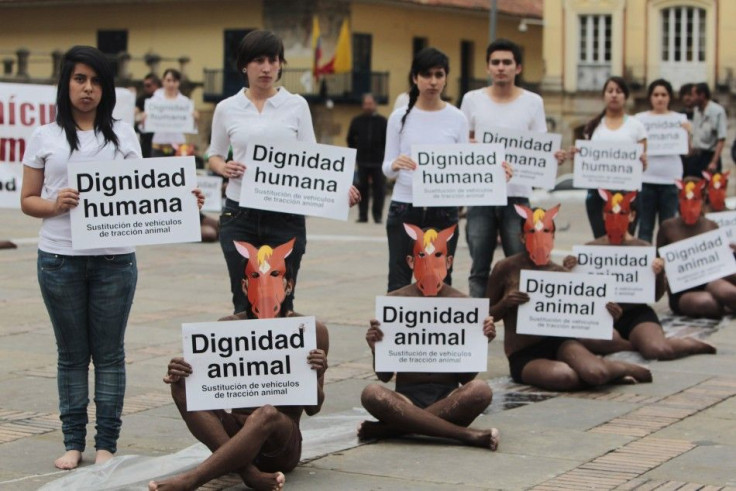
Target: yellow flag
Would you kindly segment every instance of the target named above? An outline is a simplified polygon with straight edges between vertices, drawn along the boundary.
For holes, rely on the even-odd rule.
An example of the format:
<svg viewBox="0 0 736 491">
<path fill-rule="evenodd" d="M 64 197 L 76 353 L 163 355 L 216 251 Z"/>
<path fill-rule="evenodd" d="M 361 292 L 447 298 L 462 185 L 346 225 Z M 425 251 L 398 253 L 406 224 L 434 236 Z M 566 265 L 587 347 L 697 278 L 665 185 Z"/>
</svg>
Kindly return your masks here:
<svg viewBox="0 0 736 491">
<path fill-rule="evenodd" d="M 316 77 L 318 74 L 319 65 L 321 58 L 322 54 L 321 41 L 321 33 L 320 31 L 318 18 L 315 14 L 313 17 L 312 38 L 313 62 L 313 75 Z"/>
<path fill-rule="evenodd" d="M 344 19 L 342 24 L 337 43 L 336 49 L 334 69 L 334 73 L 344 73 L 352 71 L 351 40 L 350 32 L 347 19 Z"/>
</svg>

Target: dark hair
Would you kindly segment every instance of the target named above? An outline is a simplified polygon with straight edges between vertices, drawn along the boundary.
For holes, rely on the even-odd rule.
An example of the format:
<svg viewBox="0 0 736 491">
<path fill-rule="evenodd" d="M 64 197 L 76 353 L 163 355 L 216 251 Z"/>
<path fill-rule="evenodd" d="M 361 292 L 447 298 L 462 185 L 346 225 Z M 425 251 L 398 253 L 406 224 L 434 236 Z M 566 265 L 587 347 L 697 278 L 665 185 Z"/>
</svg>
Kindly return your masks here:
<svg viewBox="0 0 736 491">
<path fill-rule="evenodd" d="M 73 46 L 62 58 L 59 80 L 57 87 L 57 110 L 56 121 L 64 130 L 72 152 L 79 149 L 79 140 L 77 134 L 78 125 L 73 118 L 69 87 L 75 66 L 79 63 L 89 66 L 96 74 L 102 91 L 101 99 L 96 109 L 94 128 L 96 133 L 102 133 L 106 145 L 112 141 L 117 150 L 119 141 L 113 129 L 114 120 L 112 115 L 116 102 L 116 97 L 113 72 L 111 64 L 104 54 L 96 48 L 89 46 Z"/>
<path fill-rule="evenodd" d="M 438 67 L 444 69 L 446 75 L 449 74 L 449 58 L 442 52 L 435 48 L 427 47 L 419 51 L 415 54 L 412 63 L 409 76 L 411 81 L 411 86 L 409 92 L 409 102 L 406 111 L 401 120 L 401 130 L 403 131 L 405 121 L 409 113 L 415 104 L 419 96 L 419 90 L 417 85 L 413 79 L 421 74 L 426 73 L 433 68 Z"/>
<path fill-rule="evenodd" d="M 694 84 L 692 83 L 685 83 L 680 86 L 679 93 L 679 97 L 681 98 L 685 96 L 691 94 Z"/>
<path fill-rule="evenodd" d="M 180 81 L 182 77 L 181 72 L 173 68 L 167 68 L 163 73 L 162 78 L 164 78 L 168 75 L 170 74 L 175 80 Z"/>
<path fill-rule="evenodd" d="M 707 83 L 701 82 L 703 83 L 699 83 L 695 84 L 695 92 L 701 95 L 704 95 L 707 99 L 711 99 L 711 92 L 709 87 Z"/>
<path fill-rule="evenodd" d="M 522 52 L 520 46 L 513 42 L 507 39 L 500 38 L 490 43 L 487 48 L 486 53 L 486 64 L 489 62 L 491 54 L 496 51 L 511 51 L 516 65 L 522 65 Z"/>
<path fill-rule="evenodd" d="M 624 93 L 625 99 L 628 99 L 630 92 L 628 85 L 623 77 L 617 76 L 612 76 L 607 79 L 603 85 L 602 93 L 604 94 L 608 85 L 612 82 L 616 84 L 621 90 Z M 606 112 L 605 107 L 602 112 L 595 117 L 586 124 L 583 130 L 583 134 L 584 138 L 589 139 L 591 138 L 593 133 L 601 122 Z"/>
<path fill-rule="evenodd" d="M 673 89 L 671 84 L 667 80 L 659 78 L 655 80 L 649 84 L 648 89 L 648 94 L 647 96 L 651 107 L 651 99 L 653 92 L 656 87 L 663 87 L 667 92 L 669 96 L 671 102 L 673 98 Z"/>
<path fill-rule="evenodd" d="M 252 61 L 257 58 L 264 56 L 271 57 L 277 57 L 283 67 L 286 63 L 284 56 L 284 48 L 283 41 L 276 34 L 271 31 L 265 30 L 254 30 L 246 35 L 241 41 L 238 50 L 236 65 L 238 71 L 242 73 L 246 86 L 248 82 L 247 74 L 243 73 L 243 69 Z M 277 80 L 281 79 L 282 68 L 280 68 L 277 76 Z"/>
<path fill-rule="evenodd" d="M 161 85 L 161 81 L 160 79 L 155 73 L 151 72 L 144 76 L 143 80 L 149 80 L 153 82 L 158 86 L 160 87 Z"/>
</svg>

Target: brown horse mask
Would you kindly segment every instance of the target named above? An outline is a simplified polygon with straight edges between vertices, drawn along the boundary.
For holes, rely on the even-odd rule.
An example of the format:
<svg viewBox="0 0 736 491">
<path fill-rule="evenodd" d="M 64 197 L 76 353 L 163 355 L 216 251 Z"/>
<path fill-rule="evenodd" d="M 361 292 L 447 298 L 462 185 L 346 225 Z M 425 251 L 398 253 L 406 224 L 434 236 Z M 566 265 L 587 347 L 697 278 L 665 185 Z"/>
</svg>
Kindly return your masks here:
<svg viewBox="0 0 736 491">
<path fill-rule="evenodd" d="M 235 247 L 242 256 L 247 259 L 245 270 L 245 278 L 243 282 L 244 289 L 247 288 L 247 295 L 253 314 L 260 319 L 274 318 L 279 315 L 282 303 L 287 295 L 286 267 L 285 260 L 292 251 L 295 242 L 295 238 L 273 249 L 267 245 L 257 248 L 246 242 L 234 241 Z"/>
<path fill-rule="evenodd" d="M 455 234 L 456 224 L 438 232 L 431 228 L 424 231 L 415 225 L 404 223 L 405 232 L 414 240 L 413 255 L 408 257 L 407 260 L 412 268 L 418 289 L 426 296 L 437 296 L 443 286 L 443 282 L 452 263 L 452 257 L 448 253 L 448 242 Z"/>
<path fill-rule="evenodd" d="M 679 202 L 680 214 L 684 222 L 688 225 L 694 225 L 698 220 L 702 212 L 703 200 L 703 190 L 706 184 L 706 180 L 702 179 L 698 181 L 688 181 L 676 180 L 675 184 L 679 190 Z"/>
<path fill-rule="evenodd" d="M 708 181 L 707 190 L 708 201 L 713 211 L 723 211 L 727 208 L 725 202 L 729 174 L 730 176 L 730 171 L 712 174 L 704 170 L 701 175 Z"/>
<path fill-rule="evenodd" d="M 555 226 L 553 221 L 557 214 L 561 205 L 559 204 L 547 210 L 540 208 L 533 210 L 531 208 L 521 205 L 514 205 L 517 212 L 525 220 L 523 224 L 523 234 L 525 246 L 530 258 L 535 265 L 539 266 L 543 266 L 549 263 L 551 254 L 554 244 L 554 236 Z"/>
<path fill-rule="evenodd" d="M 606 233 L 611 244 L 619 245 L 622 244 L 632 218 L 632 211 L 631 203 L 637 198 L 637 192 L 633 191 L 624 195 L 620 193 L 613 193 L 607 190 L 599 189 L 599 194 L 605 201 L 603 210 L 604 214 L 604 221 Z"/>
</svg>

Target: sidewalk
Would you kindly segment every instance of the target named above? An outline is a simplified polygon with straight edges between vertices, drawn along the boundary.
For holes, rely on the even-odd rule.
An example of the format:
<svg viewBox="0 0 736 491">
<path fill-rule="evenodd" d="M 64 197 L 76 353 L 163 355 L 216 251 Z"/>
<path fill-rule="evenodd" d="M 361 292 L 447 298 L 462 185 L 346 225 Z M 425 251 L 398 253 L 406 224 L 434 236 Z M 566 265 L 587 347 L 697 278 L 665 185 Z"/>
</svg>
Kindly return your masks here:
<svg viewBox="0 0 736 491">
<path fill-rule="evenodd" d="M 497 453 L 435 441 L 409 439 L 359 445 L 354 435 L 355 424 L 364 417 L 358 398 L 363 387 L 374 378 L 364 333 L 374 309 L 374 298 L 385 291 L 387 253 L 383 226 L 355 223 L 355 209 L 348 224 L 309 218 L 308 252 L 303 258 L 295 300 L 299 313 L 316 315 L 327 323 L 331 337 L 325 406 L 319 416 L 304 419 L 306 461 L 287 477 L 287 488 L 308 490 L 439 489 L 461 486 L 473 489 L 736 489 L 736 324 L 730 317 L 720 324 L 667 319 L 667 329 L 702 336 L 719 348 L 719 354 L 649 364 L 655 378 L 652 384 L 607 387 L 594 391 L 572 394 L 546 393 L 510 383 L 502 345 L 503 333 L 490 345 L 488 371 L 480 375 L 494 387 L 494 403 L 472 426 L 500 428 L 502 442 Z M 161 379 L 169 358 L 181 352 L 180 323 L 211 321 L 229 312 L 229 293 L 225 266 L 218 243 L 138 247 L 139 283 L 126 337 L 128 385 L 119 455 L 163 456 L 196 444 L 180 418 Z M 63 452 L 57 404 L 54 340 L 36 282 L 35 264 L 38 223 L 15 210 L 0 210 L 4 238 L 21 239 L 17 250 L 0 250 L 0 490 L 30 490 L 68 474 L 54 469 L 52 461 Z M 557 249 L 562 252 L 588 240 L 589 231 L 582 203 L 576 197 L 565 199 L 558 221 Z M 464 221 L 454 269 L 455 286 L 466 292 L 470 260 L 464 241 Z M 245 489 L 234 476 L 225 476 L 202 489 Z M 83 466 L 94 460 L 94 448 L 88 447 Z M 655 307 L 660 314 L 668 313 L 665 299 Z"/>
</svg>

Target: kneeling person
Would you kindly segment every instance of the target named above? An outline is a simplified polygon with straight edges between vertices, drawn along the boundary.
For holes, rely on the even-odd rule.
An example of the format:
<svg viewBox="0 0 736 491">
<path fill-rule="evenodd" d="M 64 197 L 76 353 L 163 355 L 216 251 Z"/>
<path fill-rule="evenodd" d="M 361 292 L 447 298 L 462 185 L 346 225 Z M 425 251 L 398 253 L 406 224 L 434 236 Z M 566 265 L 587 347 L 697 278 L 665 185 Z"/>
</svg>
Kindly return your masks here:
<svg viewBox="0 0 736 491">
<path fill-rule="evenodd" d="M 233 409 L 231 414 L 223 410 L 187 411 L 185 378 L 192 373 L 192 366 L 181 358 L 171 359 L 164 382 L 171 385 L 172 396 L 182 417 L 193 435 L 214 453 L 193 470 L 161 482 L 150 482 L 150 490 L 194 489 L 211 480 L 230 472 L 237 472 L 248 486 L 257 489 L 281 489 L 285 481 L 284 473 L 293 470 L 300 460 L 302 439 L 299 423 L 302 411 L 311 416 L 319 412 L 324 400 L 323 388 L 329 344 L 328 333 L 324 324 L 316 322 L 317 349 L 310 351 L 307 361 L 318 374 L 318 403 L 314 406 L 267 406 Z M 294 243 L 293 239 L 273 249 L 265 245 L 259 249 L 246 242 L 236 242 L 237 249 L 247 260 L 242 286 L 253 312 L 244 312 L 222 318 L 222 321 L 256 318 L 297 317 L 301 314 L 283 310 L 281 305 L 293 286 L 293 281 L 288 276 L 284 259 L 291 253 Z"/>
<path fill-rule="evenodd" d="M 563 267 L 550 261 L 550 257 L 554 242 L 555 225 L 553 220 L 559 209 L 558 205 L 546 211 L 540 208 L 533 210 L 524 206 L 516 205 L 516 210 L 524 219 L 522 241 L 525 245 L 526 251 L 509 257 L 496 264 L 489 278 L 486 293 L 490 303 L 490 314 L 495 318 L 503 318 L 505 331 L 504 349 L 509 362 L 510 373 L 515 382 L 532 385 L 551 390 L 568 391 L 615 382 L 650 382 L 652 377 L 649 369 L 634 364 L 600 358 L 587 349 L 580 341 L 571 338 L 517 334 L 517 320 L 518 306 L 530 300 L 529 294 L 520 291 L 520 271 L 524 269 L 542 271 L 569 271 Z M 609 302 L 606 307 L 616 321 L 621 312 L 618 306 Z"/>
<path fill-rule="evenodd" d="M 491 403 L 492 391 L 486 382 L 475 379 L 477 373 L 396 373 L 396 392 L 378 384 L 371 384 L 363 390 L 361 400 L 363 405 L 379 422 L 364 421 L 358 431 L 359 439 L 389 438 L 409 434 L 416 434 L 457 440 L 465 444 L 496 450 L 499 442 L 499 431 L 494 428 L 483 430 L 467 428 L 472 422 Z M 454 257 L 447 255 L 447 243 L 455 232 L 456 225 L 438 232 L 430 228 L 425 232 L 413 225 L 404 224 L 406 231 L 415 241 L 413 256 L 407 256 L 407 261 L 415 276 L 417 282 L 389 293 L 390 296 L 418 297 L 426 296 L 447 297 L 468 297 L 462 293 L 443 282 Z M 372 319 L 365 339 L 375 356 L 375 343 L 384 339 L 378 320 Z M 496 335 L 492 317 L 484 319 L 483 331 L 490 342 Z M 394 377 L 393 373 L 376 371 L 376 375 L 383 382 L 388 382 Z"/>
</svg>

